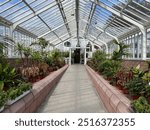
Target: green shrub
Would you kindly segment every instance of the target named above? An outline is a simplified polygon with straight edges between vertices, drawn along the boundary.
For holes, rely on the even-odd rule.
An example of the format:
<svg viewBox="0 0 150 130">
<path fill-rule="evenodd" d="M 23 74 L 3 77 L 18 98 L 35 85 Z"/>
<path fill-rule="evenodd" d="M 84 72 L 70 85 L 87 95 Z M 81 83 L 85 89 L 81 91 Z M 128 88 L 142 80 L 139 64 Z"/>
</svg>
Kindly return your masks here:
<svg viewBox="0 0 150 130">
<path fill-rule="evenodd" d="M 8 99 L 13 100 L 17 98 L 17 97 L 21 95 L 28 90 L 30 90 L 32 86 L 30 83 L 27 83 L 23 82 L 21 83 L 16 87 L 11 88 L 7 91 Z"/>
<path fill-rule="evenodd" d="M 147 101 L 145 97 L 142 96 L 140 97 L 136 100 L 132 101 L 131 105 L 134 111 L 138 113 L 150 113 L 150 106 Z"/>
<path fill-rule="evenodd" d="M 133 79 L 126 83 L 125 84 L 125 88 L 127 88 L 129 92 L 130 95 L 137 95 L 142 94 L 145 90 L 144 91 L 144 86 L 147 85 L 143 82 L 142 78 L 138 77 L 134 77 Z"/>
<path fill-rule="evenodd" d="M 103 52 L 99 50 L 95 51 L 97 52 L 94 52 L 91 60 L 93 64 L 92 67 L 93 65 L 92 69 L 93 68 L 96 70 L 98 70 L 99 65 L 104 61 L 105 61 L 107 56 L 106 53 Z"/>
<path fill-rule="evenodd" d="M 6 94 L 5 92 L 0 90 L 0 108 L 4 106 L 6 102 L 7 99 Z"/>
<path fill-rule="evenodd" d="M 121 62 L 120 61 L 116 61 L 108 59 L 108 60 L 103 61 L 105 62 L 100 63 L 98 67 L 98 71 L 105 75 L 105 76 L 109 77 L 113 77 L 121 68 Z"/>
</svg>

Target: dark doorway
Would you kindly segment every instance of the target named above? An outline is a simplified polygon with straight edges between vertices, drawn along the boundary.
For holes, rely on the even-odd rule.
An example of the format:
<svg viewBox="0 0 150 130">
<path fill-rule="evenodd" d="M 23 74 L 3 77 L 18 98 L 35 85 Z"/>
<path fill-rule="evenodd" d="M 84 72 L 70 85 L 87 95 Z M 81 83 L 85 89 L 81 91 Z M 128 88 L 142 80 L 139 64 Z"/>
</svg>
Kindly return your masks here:
<svg viewBox="0 0 150 130">
<path fill-rule="evenodd" d="M 79 65 L 80 61 L 80 49 L 76 49 L 75 51 L 74 49 L 74 63 L 78 63 Z"/>
</svg>

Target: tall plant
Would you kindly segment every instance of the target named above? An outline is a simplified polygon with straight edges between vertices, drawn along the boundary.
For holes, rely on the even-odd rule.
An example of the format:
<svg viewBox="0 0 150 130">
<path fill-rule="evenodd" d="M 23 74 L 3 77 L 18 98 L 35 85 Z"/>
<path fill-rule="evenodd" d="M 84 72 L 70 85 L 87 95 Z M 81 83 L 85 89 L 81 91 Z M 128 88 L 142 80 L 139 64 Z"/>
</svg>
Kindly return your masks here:
<svg viewBox="0 0 150 130">
<path fill-rule="evenodd" d="M 35 63 L 37 62 L 38 64 L 43 60 L 40 52 L 36 51 L 34 51 L 31 53 L 31 57 L 33 61 L 33 65 L 37 66 L 36 65 Z"/>
<path fill-rule="evenodd" d="M 3 52 L 3 49 L 6 48 L 3 44 L 3 43 L 0 42 L 0 63 L 5 64 L 6 62 L 6 58 L 5 60 L 6 56 Z"/>
<path fill-rule="evenodd" d="M 114 51 L 111 59 L 114 60 L 121 60 L 122 59 L 122 55 L 123 56 L 129 55 L 127 51 L 126 50 L 129 46 L 130 45 L 126 45 L 122 42 L 118 42 L 117 40 L 113 40 L 113 43 L 119 46 L 119 50 L 116 50 Z"/>
<path fill-rule="evenodd" d="M 15 52 L 19 54 L 23 63 L 24 66 L 23 52 L 24 50 L 24 45 L 20 43 L 17 43 L 16 47 L 15 48 Z"/>
<path fill-rule="evenodd" d="M 33 50 L 29 47 L 24 47 L 23 49 L 23 53 L 27 61 L 27 66 L 29 63 L 29 56 L 31 55 L 32 51 Z"/>
<path fill-rule="evenodd" d="M 107 56 L 106 53 L 103 52 L 99 50 L 97 50 L 97 51 L 93 53 L 92 59 L 91 59 L 93 63 L 93 67 L 97 70 L 98 70 L 100 64 L 104 61 L 105 61 Z"/>
<path fill-rule="evenodd" d="M 34 45 L 38 45 L 41 49 L 42 55 L 43 53 L 45 48 L 48 46 L 49 42 L 47 41 L 43 38 L 39 38 L 36 42 L 33 42 L 30 46 Z"/>
</svg>

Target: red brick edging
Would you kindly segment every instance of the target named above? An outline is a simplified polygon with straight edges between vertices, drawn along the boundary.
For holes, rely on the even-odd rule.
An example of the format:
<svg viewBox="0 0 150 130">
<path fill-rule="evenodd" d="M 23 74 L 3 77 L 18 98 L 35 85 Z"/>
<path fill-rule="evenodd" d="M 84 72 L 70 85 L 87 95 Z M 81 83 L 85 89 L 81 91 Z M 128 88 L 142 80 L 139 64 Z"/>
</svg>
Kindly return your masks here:
<svg viewBox="0 0 150 130">
<path fill-rule="evenodd" d="M 33 84 L 33 88 L 30 93 L 18 101 L 13 104 L 3 111 L 5 113 L 27 113 L 36 112 L 37 109 L 45 99 L 46 97 L 52 89 L 57 83 L 60 79 L 68 67 L 68 65 L 65 65 L 65 66 L 58 70 L 52 73 L 48 76 L 41 80 Z"/>
<path fill-rule="evenodd" d="M 109 82 L 107 81 L 101 76 L 88 66 L 86 64 L 86 69 L 90 76 L 99 95 L 108 112 L 126 113 L 128 113 L 130 112 L 130 100 L 126 97 L 113 86 L 109 84 Z"/>
</svg>

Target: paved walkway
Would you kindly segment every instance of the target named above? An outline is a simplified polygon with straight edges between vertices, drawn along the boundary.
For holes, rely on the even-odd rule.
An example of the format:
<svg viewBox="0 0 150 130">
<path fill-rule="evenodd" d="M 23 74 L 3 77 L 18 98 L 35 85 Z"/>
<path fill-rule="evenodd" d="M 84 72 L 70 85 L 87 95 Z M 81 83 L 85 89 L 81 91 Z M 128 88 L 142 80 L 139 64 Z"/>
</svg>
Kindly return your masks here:
<svg viewBox="0 0 150 130">
<path fill-rule="evenodd" d="M 99 113 L 104 112 L 106 111 L 101 101 L 98 96 L 90 78 L 87 73 L 85 68 L 84 65 L 71 65 L 64 74 L 60 81 L 57 85 L 53 92 L 49 94 L 49 95 L 45 101 L 40 107 L 37 112 L 42 113 L 54 113 L 56 112 L 61 113 L 59 112 L 66 113 Z"/>
</svg>

